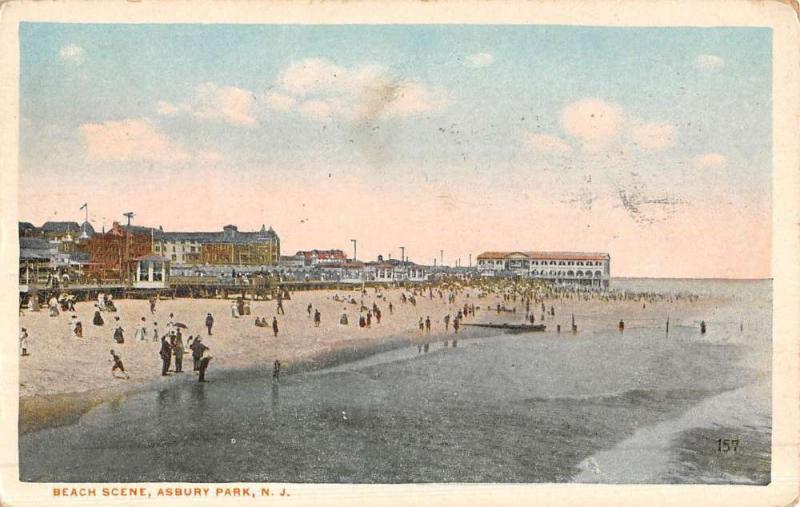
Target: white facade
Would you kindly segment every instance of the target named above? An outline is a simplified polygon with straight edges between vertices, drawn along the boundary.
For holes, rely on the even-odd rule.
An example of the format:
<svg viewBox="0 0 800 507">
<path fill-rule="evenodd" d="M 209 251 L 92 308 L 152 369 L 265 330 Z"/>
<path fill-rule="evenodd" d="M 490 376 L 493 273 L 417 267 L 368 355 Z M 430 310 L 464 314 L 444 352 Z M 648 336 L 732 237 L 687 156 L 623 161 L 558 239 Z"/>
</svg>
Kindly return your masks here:
<svg viewBox="0 0 800 507">
<path fill-rule="evenodd" d="M 478 256 L 478 269 L 482 276 L 519 276 L 545 280 L 558 285 L 571 285 L 580 287 L 601 288 L 608 288 L 610 277 L 610 255 L 603 253 L 562 252 L 486 252 Z"/>
<path fill-rule="evenodd" d="M 134 287 L 139 288 L 167 288 L 169 285 L 169 262 L 167 259 L 153 256 L 138 260 L 136 264 Z"/>
</svg>

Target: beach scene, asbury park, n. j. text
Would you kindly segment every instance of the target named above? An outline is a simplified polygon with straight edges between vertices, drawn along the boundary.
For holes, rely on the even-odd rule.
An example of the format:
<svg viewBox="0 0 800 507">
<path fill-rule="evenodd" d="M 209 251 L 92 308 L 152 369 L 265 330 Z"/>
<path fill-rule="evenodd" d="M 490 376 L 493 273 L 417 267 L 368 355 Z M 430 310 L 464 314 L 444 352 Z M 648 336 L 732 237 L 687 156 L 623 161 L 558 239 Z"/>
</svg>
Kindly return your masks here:
<svg viewBox="0 0 800 507">
<path fill-rule="evenodd" d="M 19 327 L 19 480 L 30 483 L 222 482 L 387 484 L 440 483 L 770 484 L 772 462 L 772 29 L 742 27 L 612 27 L 468 24 L 129 24 L 24 22 L 19 25 Z"/>
</svg>

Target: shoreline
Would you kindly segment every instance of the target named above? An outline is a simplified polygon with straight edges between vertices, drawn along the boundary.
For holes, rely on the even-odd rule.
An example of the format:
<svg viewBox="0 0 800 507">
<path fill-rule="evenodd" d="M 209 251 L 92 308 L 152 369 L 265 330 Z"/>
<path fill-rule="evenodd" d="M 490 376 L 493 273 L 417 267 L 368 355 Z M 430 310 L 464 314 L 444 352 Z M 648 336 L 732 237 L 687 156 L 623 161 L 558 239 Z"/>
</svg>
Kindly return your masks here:
<svg viewBox="0 0 800 507">
<path fill-rule="evenodd" d="M 134 395 L 156 390 L 177 388 L 181 384 L 196 382 L 193 372 L 186 370 L 192 375 L 176 376 L 173 371 L 166 383 L 160 377 L 141 384 L 124 384 L 81 391 L 41 394 L 19 397 L 18 433 L 20 437 L 40 431 L 75 424 L 87 413 L 98 406 Z M 358 339 L 351 342 L 340 342 L 340 346 L 314 352 L 281 365 L 281 375 L 292 375 L 334 367 L 361 360 L 367 357 L 410 346 L 423 341 L 435 341 L 443 339 L 441 335 L 432 333 L 427 340 L 421 340 L 414 332 L 407 335 L 392 335 L 382 339 Z M 266 379 L 271 377 L 271 363 L 263 366 L 252 364 L 239 367 L 211 368 L 207 374 L 213 379 L 221 381 L 233 381 L 261 376 Z M 484 338 L 497 335 L 476 330 L 465 330 L 458 335 L 460 339 Z"/>
</svg>

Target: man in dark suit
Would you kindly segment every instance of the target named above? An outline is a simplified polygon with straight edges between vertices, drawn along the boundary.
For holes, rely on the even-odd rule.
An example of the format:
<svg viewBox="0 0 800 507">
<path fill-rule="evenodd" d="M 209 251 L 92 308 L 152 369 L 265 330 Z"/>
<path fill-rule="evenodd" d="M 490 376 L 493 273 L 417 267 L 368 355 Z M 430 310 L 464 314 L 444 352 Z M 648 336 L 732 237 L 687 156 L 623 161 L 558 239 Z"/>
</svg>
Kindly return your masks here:
<svg viewBox="0 0 800 507">
<path fill-rule="evenodd" d="M 161 345 L 160 354 L 162 361 L 162 376 L 166 376 L 171 362 L 172 348 L 170 344 L 167 340 L 166 335 L 161 337 Z"/>
</svg>

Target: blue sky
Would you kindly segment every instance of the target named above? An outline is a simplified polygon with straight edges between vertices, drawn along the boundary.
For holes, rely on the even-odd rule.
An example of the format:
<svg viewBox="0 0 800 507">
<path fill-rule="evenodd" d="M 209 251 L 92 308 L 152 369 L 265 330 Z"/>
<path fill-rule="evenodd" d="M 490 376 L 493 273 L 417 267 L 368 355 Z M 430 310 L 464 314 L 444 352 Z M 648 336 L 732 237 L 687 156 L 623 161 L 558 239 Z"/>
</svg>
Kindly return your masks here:
<svg viewBox="0 0 800 507">
<path fill-rule="evenodd" d="M 271 222 L 291 248 L 346 245 L 345 232 L 378 238 L 409 232 L 384 219 L 374 226 L 362 222 L 364 211 L 407 212 L 408 219 L 420 226 L 415 251 L 432 259 L 442 242 L 439 227 L 425 227 L 425 216 L 456 224 L 472 213 L 486 218 L 447 247 L 459 257 L 488 248 L 580 248 L 618 252 L 624 274 L 647 274 L 656 266 L 666 275 L 768 275 L 762 251 L 759 269 L 716 268 L 711 260 L 690 268 L 629 252 L 634 237 L 660 246 L 686 223 L 701 222 L 720 232 L 718 243 L 745 242 L 746 236 L 769 237 L 769 231 L 752 231 L 770 214 L 771 148 L 771 30 L 751 28 L 599 28 L 552 26 L 410 25 L 103 25 L 24 23 L 20 26 L 21 68 L 21 189 L 23 218 L 41 222 L 99 195 L 92 215 L 108 224 L 120 205 L 137 206 L 142 220 L 163 222 L 168 229 L 213 228 L 234 220 L 250 227 Z M 142 192 L 163 191 L 166 182 L 215 182 L 220 192 L 207 194 L 215 206 L 164 208 L 159 199 L 142 206 Z M 293 203 L 263 204 L 265 190 L 310 197 L 299 210 Z M 331 202 L 315 193 L 350 196 L 331 218 Z M 220 201 L 234 194 L 247 218 L 238 217 Z M 535 219 L 546 215 L 568 233 L 547 232 Z M 387 253 L 376 241 L 364 254 Z M 721 199 L 737 213 L 719 213 Z M 32 183 L 44 179 L 49 184 L 34 191 Z M 496 229 L 513 233 L 487 238 Z"/>
</svg>

